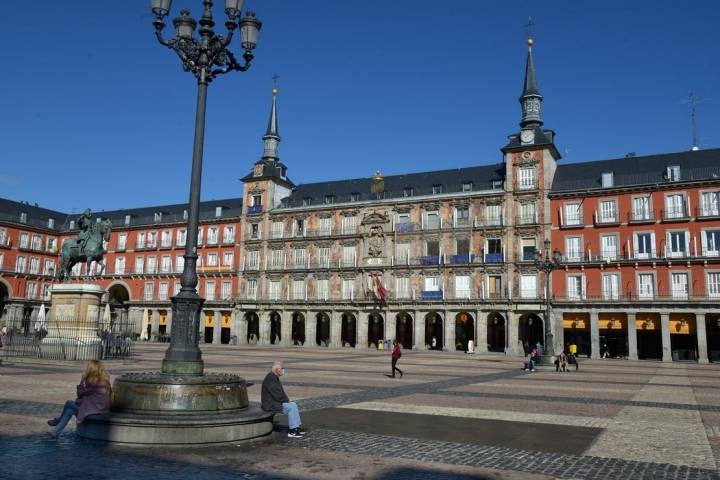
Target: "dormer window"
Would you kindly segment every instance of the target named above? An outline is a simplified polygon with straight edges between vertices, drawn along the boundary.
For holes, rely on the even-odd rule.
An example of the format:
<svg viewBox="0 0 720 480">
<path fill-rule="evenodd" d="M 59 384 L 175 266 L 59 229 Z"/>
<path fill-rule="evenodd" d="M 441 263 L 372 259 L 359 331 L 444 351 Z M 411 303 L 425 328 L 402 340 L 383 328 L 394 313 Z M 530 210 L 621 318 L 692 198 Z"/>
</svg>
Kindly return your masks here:
<svg viewBox="0 0 720 480">
<path fill-rule="evenodd" d="M 674 165 L 676 166 L 668 166 L 667 169 L 666 176 L 668 181 L 679 181 L 680 179 L 680 166 Z"/>
<path fill-rule="evenodd" d="M 188 218 L 188 210 L 186 209 L 184 210 L 183 211 L 183 220 L 187 220 Z"/>
<path fill-rule="evenodd" d="M 69 228 L 70 230 L 74 230 L 75 228 L 75 220 L 71 220 L 69 224 Z"/>
<path fill-rule="evenodd" d="M 48 221 L 48 228 L 50 229 L 54 229 L 55 225 L 55 220 L 53 218 L 49 218 Z"/>
<path fill-rule="evenodd" d="M 131 215 L 125 215 L 124 221 L 124 225 L 127 226 L 129 226 L 131 222 Z"/>
<path fill-rule="evenodd" d="M 414 195 L 414 191 L 413 187 L 405 187 L 403 190 L 403 196 L 406 197 L 411 197 Z"/>
<path fill-rule="evenodd" d="M 162 221 L 162 212 L 155 212 L 154 215 L 154 220 L 156 223 Z"/>
<path fill-rule="evenodd" d="M 309 197 L 306 197 L 302 199 L 302 206 L 308 206 L 311 204 L 311 200 L 313 200 Z"/>
<path fill-rule="evenodd" d="M 614 176 L 613 172 L 604 172 L 601 176 L 601 180 L 602 188 L 609 188 L 614 186 Z"/>
<path fill-rule="evenodd" d="M 20 215 L 20 223 L 27 223 L 27 213 L 25 212 L 21 212 Z"/>
<path fill-rule="evenodd" d="M 463 182 L 462 185 L 462 192 L 471 192 L 473 188 L 473 183 L 471 182 Z"/>
<path fill-rule="evenodd" d="M 334 195 L 326 195 L 325 198 L 325 204 L 333 204 L 334 202 Z"/>
<path fill-rule="evenodd" d="M 433 185 L 432 189 L 432 193 L 433 195 L 442 194 L 443 190 L 443 186 L 441 185 Z"/>
<path fill-rule="evenodd" d="M 215 215 L 216 217 L 220 217 L 222 216 L 222 212 L 223 208 L 222 206 L 217 206 L 215 209 Z"/>
<path fill-rule="evenodd" d="M 360 194 L 358 193 L 351 193 L 350 196 L 350 201 L 353 202 L 358 202 L 360 199 Z"/>
<path fill-rule="evenodd" d="M 491 185 L 492 189 L 502 189 L 503 187 L 503 181 L 499 179 L 495 179 L 497 180 L 492 180 Z"/>
</svg>

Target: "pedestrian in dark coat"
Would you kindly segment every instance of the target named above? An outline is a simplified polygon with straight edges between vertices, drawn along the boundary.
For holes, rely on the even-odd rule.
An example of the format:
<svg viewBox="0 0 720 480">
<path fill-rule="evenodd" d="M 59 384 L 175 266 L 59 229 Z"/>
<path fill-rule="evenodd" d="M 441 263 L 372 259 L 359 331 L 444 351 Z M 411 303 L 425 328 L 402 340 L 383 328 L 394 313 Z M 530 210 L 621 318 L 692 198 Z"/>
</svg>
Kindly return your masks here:
<svg viewBox="0 0 720 480">
<path fill-rule="evenodd" d="M 401 356 L 401 349 L 398 341 L 393 339 L 393 348 L 391 354 L 392 378 L 395 378 L 395 371 L 399 372 L 400 376 L 403 377 L 403 372 L 397 367 L 397 363 Z"/>
<path fill-rule="evenodd" d="M 262 383 L 261 396 L 261 407 L 264 411 L 278 413 L 282 413 L 288 415 L 288 427 L 289 425 L 288 437 L 297 438 L 304 436 L 305 432 L 301 427 L 301 421 L 299 411 L 296 403 L 289 400 L 280 381 L 280 377 L 285 374 L 285 370 L 281 361 L 275 361 L 271 370 L 266 376 Z"/>
</svg>

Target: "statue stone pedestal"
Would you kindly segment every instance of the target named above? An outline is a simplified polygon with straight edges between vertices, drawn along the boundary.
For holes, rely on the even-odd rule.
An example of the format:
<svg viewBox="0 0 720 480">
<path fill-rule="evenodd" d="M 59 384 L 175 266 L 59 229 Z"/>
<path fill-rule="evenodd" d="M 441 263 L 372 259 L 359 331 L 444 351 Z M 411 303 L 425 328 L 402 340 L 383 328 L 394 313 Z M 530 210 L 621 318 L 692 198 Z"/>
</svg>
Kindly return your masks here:
<svg viewBox="0 0 720 480">
<path fill-rule="evenodd" d="M 52 298 L 50 315 L 48 325 L 48 334 L 41 342 L 41 350 L 43 358 L 49 358 L 65 360 L 87 360 L 100 359 L 102 352 L 101 340 L 97 334 L 101 300 L 105 292 L 100 286 L 89 284 L 56 284 L 51 287 Z"/>
</svg>

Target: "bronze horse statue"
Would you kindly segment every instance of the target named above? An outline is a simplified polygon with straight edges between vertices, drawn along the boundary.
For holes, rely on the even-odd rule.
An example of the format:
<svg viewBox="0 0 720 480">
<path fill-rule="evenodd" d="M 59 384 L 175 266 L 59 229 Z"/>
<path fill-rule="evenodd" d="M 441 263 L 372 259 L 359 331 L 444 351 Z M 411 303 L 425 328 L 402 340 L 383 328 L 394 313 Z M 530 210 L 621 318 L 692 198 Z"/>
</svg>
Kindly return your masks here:
<svg viewBox="0 0 720 480">
<path fill-rule="evenodd" d="M 90 270 L 91 262 L 95 261 L 101 265 L 100 275 L 104 274 L 105 264 L 103 260 L 103 254 L 105 253 L 104 242 L 109 241 L 112 223 L 109 220 L 105 219 L 97 223 L 88 223 L 79 236 L 75 238 L 65 240 L 62 245 L 61 254 L 61 263 L 58 274 L 58 279 L 65 283 L 70 281 L 72 268 L 77 264 L 81 262 L 86 262 L 86 278 L 92 277 Z"/>
</svg>

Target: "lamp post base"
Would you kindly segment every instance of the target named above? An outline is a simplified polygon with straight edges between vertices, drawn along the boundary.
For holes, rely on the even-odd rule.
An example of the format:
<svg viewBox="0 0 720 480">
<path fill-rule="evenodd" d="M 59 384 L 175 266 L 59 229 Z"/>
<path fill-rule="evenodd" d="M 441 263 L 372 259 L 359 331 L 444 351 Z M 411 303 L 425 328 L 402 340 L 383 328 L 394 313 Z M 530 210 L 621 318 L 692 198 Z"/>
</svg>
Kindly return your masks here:
<svg viewBox="0 0 720 480">
<path fill-rule="evenodd" d="M 540 356 L 540 360 L 537 365 L 543 366 L 545 367 L 550 366 L 554 367 L 554 363 L 556 356 L 551 354 L 544 354 Z"/>
</svg>

